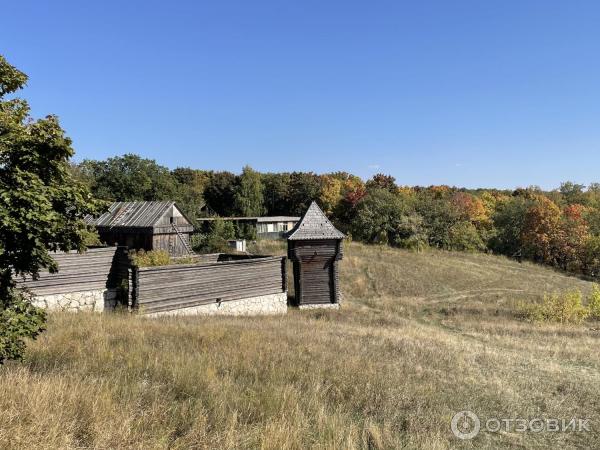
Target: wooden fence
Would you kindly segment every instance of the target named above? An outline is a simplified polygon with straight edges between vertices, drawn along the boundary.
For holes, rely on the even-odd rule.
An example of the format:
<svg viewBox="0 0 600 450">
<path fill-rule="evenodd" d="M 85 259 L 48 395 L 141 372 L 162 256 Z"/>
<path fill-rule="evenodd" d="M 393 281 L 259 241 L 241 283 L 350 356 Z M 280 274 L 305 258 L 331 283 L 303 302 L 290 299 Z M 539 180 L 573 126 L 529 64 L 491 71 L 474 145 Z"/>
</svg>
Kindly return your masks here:
<svg viewBox="0 0 600 450">
<path fill-rule="evenodd" d="M 91 248 L 84 253 L 70 252 L 59 252 L 50 254 L 57 263 L 59 269 L 58 273 L 41 272 L 38 279 L 34 280 L 30 277 L 23 278 L 17 277 L 17 286 L 21 288 L 27 288 L 35 295 L 40 296 L 106 289 L 116 289 L 127 276 L 128 258 L 126 247 Z"/>
<path fill-rule="evenodd" d="M 224 255 L 206 255 L 205 263 L 142 268 L 132 267 L 130 271 L 130 289 L 131 305 L 142 313 L 156 313 L 197 306 L 287 292 L 286 277 L 286 257 L 255 257 Z"/>
</svg>

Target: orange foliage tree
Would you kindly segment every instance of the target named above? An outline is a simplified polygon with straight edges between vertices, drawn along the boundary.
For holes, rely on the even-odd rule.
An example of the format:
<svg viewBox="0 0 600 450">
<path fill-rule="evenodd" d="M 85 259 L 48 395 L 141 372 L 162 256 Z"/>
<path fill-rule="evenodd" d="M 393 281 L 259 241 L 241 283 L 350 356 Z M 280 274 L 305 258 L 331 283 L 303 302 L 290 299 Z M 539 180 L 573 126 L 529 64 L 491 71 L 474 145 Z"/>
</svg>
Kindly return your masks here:
<svg viewBox="0 0 600 450">
<path fill-rule="evenodd" d="M 553 247 L 559 238 L 561 221 L 561 210 L 556 204 L 547 198 L 541 195 L 537 195 L 534 204 L 525 212 L 524 224 L 521 237 L 525 256 L 534 260 L 554 265 L 556 263 L 555 258 L 555 253 Z"/>
</svg>

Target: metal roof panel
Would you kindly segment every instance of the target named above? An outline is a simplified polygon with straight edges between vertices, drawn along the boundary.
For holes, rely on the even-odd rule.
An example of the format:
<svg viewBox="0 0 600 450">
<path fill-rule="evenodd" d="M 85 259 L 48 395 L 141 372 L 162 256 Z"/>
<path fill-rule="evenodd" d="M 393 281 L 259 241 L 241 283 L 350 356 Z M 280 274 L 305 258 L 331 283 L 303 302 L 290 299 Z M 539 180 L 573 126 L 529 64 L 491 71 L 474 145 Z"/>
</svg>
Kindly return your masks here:
<svg viewBox="0 0 600 450">
<path fill-rule="evenodd" d="M 100 227 L 106 227 L 110 228 L 119 227 L 151 228 L 160 220 L 170 207 L 176 204 L 171 201 L 139 201 L 135 202 L 116 202 L 111 205 L 108 211 L 97 218 L 87 217 L 86 223 Z"/>
</svg>

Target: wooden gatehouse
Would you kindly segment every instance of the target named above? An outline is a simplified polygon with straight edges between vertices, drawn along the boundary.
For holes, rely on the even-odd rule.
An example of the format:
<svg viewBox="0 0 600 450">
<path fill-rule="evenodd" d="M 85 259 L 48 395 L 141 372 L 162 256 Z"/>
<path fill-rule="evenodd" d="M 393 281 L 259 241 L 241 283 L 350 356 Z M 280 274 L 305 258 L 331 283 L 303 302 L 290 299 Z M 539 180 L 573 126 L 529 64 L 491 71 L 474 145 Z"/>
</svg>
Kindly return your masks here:
<svg viewBox="0 0 600 450">
<path fill-rule="evenodd" d="M 322 307 L 339 307 L 340 297 L 338 269 L 338 265 L 343 256 L 343 249 L 342 242 L 345 235 L 335 228 L 314 200 L 304 215 L 288 235 L 288 258 L 293 261 L 295 296 L 295 304 L 301 308 Z"/>
</svg>

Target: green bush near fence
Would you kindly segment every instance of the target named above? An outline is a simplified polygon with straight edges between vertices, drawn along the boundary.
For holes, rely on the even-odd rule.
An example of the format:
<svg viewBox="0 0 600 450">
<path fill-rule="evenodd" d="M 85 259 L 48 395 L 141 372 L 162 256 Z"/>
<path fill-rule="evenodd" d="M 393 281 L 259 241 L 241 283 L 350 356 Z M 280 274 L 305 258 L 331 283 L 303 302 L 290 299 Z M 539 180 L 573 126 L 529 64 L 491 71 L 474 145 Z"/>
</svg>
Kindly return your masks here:
<svg viewBox="0 0 600 450">
<path fill-rule="evenodd" d="M 138 267 L 146 267 L 163 266 L 171 264 L 171 259 L 168 252 L 161 250 L 144 251 L 143 249 L 136 251 L 131 251 L 130 256 L 132 264 Z"/>
</svg>

